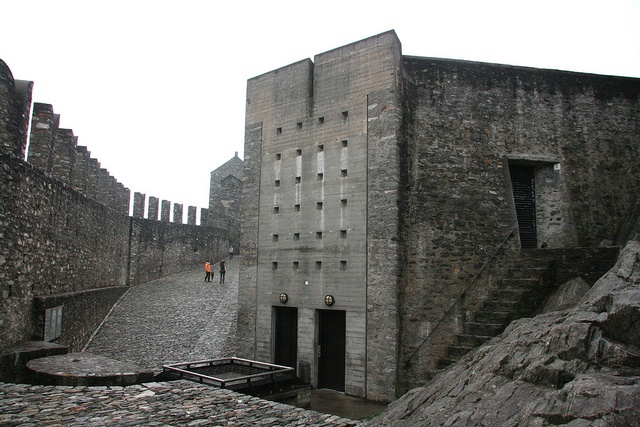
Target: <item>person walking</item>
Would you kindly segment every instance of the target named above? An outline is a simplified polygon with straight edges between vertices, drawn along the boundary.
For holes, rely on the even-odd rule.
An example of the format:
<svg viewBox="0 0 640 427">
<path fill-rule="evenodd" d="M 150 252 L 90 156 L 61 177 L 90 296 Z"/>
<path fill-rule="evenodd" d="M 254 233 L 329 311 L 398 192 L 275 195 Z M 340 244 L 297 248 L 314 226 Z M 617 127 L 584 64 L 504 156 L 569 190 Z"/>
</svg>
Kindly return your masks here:
<svg viewBox="0 0 640 427">
<path fill-rule="evenodd" d="M 204 281 L 207 282 L 211 282 L 211 278 L 212 278 L 211 274 L 212 270 L 210 263 L 207 261 L 205 264 L 204 269 L 205 267 L 205 277 Z"/>
<path fill-rule="evenodd" d="M 225 279 L 226 267 L 226 261 L 223 259 L 220 263 L 220 283 L 223 284 Z"/>
</svg>

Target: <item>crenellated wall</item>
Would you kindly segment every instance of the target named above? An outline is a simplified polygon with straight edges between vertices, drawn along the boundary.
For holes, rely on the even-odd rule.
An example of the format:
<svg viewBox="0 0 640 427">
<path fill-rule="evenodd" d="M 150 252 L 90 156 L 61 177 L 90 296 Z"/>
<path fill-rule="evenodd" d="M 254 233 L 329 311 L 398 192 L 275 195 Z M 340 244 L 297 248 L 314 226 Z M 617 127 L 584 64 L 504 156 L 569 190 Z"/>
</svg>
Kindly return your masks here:
<svg viewBox="0 0 640 427">
<path fill-rule="evenodd" d="M 142 218 L 137 207 L 135 217 L 129 217 L 129 191 L 93 158 L 85 147 L 77 147 L 77 138 L 70 129 L 59 129 L 59 117 L 48 104 L 34 104 L 34 110 L 28 162 L 24 161 L 31 91 L 29 83 L 15 82 L 7 65 L 0 61 L 0 331 L 0 350 L 21 341 L 44 338 L 45 310 L 62 306 L 62 331 L 56 342 L 70 347 L 72 351 L 80 351 L 96 327 L 127 288 L 165 276 L 201 267 L 206 262 L 225 257 L 229 242 L 227 230 L 188 224 L 169 223 L 168 213 L 171 202 L 163 200 L 163 222 L 157 220 L 158 199 L 150 196 L 149 219 Z M 136 199 L 146 197 L 136 192 Z"/>
<path fill-rule="evenodd" d="M 108 170 L 100 167 L 100 163 L 92 158 L 86 147 L 77 145 L 78 139 L 71 129 L 59 129 L 60 116 L 54 113 L 52 104 L 34 103 L 27 161 L 36 167 L 41 169 L 61 182 L 70 186 L 103 204 L 123 213 L 129 213 L 129 205 L 130 191 L 109 174 Z"/>
<path fill-rule="evenodd" d="M 20 158 L 24 158 L 27 141 L 27 132 L 29 121 L 29 117 L 33 82 L 14 80 L 12 73 L 4 61 L 0 60 L 0 147 L 3 151 L 11 153 Z"/>
</svg>

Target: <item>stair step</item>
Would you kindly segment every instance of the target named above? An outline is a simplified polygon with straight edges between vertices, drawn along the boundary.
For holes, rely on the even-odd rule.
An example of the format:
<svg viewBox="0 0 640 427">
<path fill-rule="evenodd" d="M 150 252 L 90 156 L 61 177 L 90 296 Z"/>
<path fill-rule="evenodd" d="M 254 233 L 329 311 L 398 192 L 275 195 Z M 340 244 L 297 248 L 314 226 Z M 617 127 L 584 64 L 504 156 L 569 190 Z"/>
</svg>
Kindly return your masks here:
<svg viewBox="0 0 640 427">
<path fill-rule="evenodd" d="M 501 324 L 505 326 L 513 320 L 516 316 L 514 313 L 506 311 L 485 311 L 483 310 L 476 313 L 474 317 L 475 322 L 482 323 Z"/>
<path fill-rule="evenodd" d="M 493 337 L 498 335 L 504 331 L 505 326 L 500 323 L 474 322 L 466 322 L 464 327 L 466 334 L 480 336 L 486 336 Z"/>
<path fill-rule="evenodd" d="M 496 289 L 490 292 L 489 300 L 496 301 L 521 301 L 524 295 L 525 295 L 525 291 L 521 289 Z"/>
<path fill-rule="evenodd" d="M 549 268 L 543 267 L 523 266 L 519 266 L 510 268 L 504 273 L 504 278 L 525 279 L 538 279 L 542 277 Z"/>
<path fill-rule="evenodd" d="M 522 303 L 519 301 L 497 301 L 489 300 L 484 302 L 479 312 L 507 312 L 512 313 L 518 311 L 518 310 Z"/>
<path fill-rule="evenodd" d="M 455 338 L 456 344 L 460 346 L 474 348 L 480 346 L 493 337 L 491 336 L 483 336 L 467 334 L 457 334 Z"/>
<path fill-rule="evenodd" d="M 498 281 L 497 287 L 501 289 L 505 289 L 520 290 L 527 291 L 534 290 L 541 287 L 541 282 L 539 279 L 531 278 L 505 278 Z"/>
<path fill-rule="evenodd" d="M 470 351 L 474 349 L 476 347 L 456 346 L 448 346 L 447 349 L 447 354 L 450 358 L 455 359 L 455 358 L 460 359 Z"/>
</svg>

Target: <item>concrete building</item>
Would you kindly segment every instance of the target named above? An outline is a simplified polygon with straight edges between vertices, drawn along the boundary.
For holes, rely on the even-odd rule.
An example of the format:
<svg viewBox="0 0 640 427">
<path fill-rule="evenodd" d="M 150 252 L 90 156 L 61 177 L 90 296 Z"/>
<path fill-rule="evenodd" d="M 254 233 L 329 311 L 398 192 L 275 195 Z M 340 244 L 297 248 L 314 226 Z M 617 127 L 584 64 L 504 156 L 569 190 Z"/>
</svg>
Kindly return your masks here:
<svg viewBox="0 0 640 427">
<path fill-rule="evenodd" d="M 482 307 L 513 269 L 519 270 L 525 254 L 545 252 L 538 262 L 546 268 L 577 248 L 591 248 L 584 270 L 611 259 L 599 246 L 614 246 L 633 214 L 640 183 L 640 80 L 471 62 L 404 56 L 396 33 L 389 31 L 249 79 L 247 89 L 241 258 L 238 327 L 240 356 L 296 367 L 299 376 L 315 385 L 374 400 L 391 400 L 406 389 L 424 383 L 455 346 L 460 336 L 472 335 L 471 326 L 481 321 Z M 536 294 L 553 291 L 561 277 L 556 274 L 553 280 L 532 281 Z M 500 307 L 488 316 L 503 316 Z M 486 341 L 488 333 L 474 333 Z"/>
</svg>

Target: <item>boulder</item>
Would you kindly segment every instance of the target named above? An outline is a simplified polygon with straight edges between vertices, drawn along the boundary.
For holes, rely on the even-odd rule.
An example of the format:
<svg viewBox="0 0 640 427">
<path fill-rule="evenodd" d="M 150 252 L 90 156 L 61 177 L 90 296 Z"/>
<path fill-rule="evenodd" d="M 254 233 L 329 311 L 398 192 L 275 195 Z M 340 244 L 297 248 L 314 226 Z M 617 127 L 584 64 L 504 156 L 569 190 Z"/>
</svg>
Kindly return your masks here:
<svg viewBox="0 0 640 427">
<path fill-rule="evenodd" d="M 640 242 L 632 241 L 621 252 L 616 265 L 597 282 L 572 309 L 547 313 L 528 319 L 520 319 L 511 323 L 504 333 L 471 352 L 458 362 L 437 376 L 426 386 L 414 389 L 393 403 L 379 416 L 368 422 L 373 426 L 535 426 L 558 425 L 583 426 L 640 426 Z"/>
</svg>

